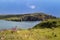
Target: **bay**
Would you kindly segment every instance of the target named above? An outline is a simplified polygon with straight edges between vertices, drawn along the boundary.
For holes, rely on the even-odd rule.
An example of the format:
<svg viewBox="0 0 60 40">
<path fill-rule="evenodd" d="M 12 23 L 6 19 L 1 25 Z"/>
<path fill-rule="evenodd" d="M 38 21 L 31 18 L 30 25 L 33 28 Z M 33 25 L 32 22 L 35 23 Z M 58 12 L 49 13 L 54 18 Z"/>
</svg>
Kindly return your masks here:
<svg viewBox="0 0 60 40">
<path fill-rule="evenodd" d="M 17 26 L 17 28 L 26 29 L 31 28 L 40 23 L 40 21 L 26 21 L 18 22 L 12 21 L 0 20 L 0 29 L 8 29 L 13 28 Z"/>
</svg>

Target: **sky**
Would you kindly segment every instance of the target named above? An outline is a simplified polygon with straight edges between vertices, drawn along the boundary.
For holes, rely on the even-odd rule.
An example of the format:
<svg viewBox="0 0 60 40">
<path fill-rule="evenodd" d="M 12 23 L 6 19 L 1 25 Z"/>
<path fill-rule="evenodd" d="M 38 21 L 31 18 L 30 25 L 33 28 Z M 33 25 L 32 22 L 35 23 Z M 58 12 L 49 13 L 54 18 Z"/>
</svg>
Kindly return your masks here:
<svg viewBox="0 0 60 40">
<path fill-rule="evenodd" d="M 32 13 L 33 11 L 33 13 L 37 12 L 41 12 L 51 15 L 58 17 L 60 17 L 60 0 L 0 0 L 0 14 L 4 14 L 2 15 L 7 14 L 19 14 Z"/>
</svg>

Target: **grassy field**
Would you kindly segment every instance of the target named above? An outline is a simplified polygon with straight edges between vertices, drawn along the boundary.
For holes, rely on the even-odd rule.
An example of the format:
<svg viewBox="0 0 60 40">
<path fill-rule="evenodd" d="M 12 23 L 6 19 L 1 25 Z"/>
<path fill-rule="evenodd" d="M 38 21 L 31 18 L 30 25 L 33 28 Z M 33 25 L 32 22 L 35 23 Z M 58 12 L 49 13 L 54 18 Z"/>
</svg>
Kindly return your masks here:
<svg viewBox="0 0 60 40">
<path fill-rule="evenodd" d="M 0 31 L 0 40 L 60 40 L 60 28 L 48 29 L 50 28 L 47 28 L 43 29 L 37 29 L 25 30 L 18 30 L 14 31 L 10 30 Z"/>
</svg>

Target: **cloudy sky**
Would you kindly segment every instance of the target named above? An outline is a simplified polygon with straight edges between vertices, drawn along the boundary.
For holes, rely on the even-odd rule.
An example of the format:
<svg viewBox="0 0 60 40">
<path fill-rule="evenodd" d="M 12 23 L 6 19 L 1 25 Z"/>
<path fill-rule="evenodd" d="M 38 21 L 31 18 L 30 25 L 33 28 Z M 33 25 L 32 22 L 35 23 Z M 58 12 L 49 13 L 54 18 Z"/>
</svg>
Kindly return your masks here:
<svg viewBox="0 0 60 40">
<path fill-rule="evenodd" d="M 0 0 L 0 14 L 18 14 L 25 13 L 38 12 L 42 12 L 53 15 L 59 17 L 60 17 L 60 0 Z"/>
</svg>

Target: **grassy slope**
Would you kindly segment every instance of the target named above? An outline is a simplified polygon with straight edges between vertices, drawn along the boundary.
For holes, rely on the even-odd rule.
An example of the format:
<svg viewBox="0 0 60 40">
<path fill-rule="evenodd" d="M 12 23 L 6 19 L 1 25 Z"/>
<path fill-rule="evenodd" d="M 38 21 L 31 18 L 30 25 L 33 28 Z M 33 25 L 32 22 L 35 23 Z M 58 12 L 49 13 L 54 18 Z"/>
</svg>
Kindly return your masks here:
<svg viewBox="0 0 60 40">
<path fill-rule="evenodd" d="M 1 39 L 6 40 L 60 40 L 60 28 L 55 28 L 54 30 L 50 29 L 35 29 L 27 30 L 23 30 L 11 31 L 12 30 L 2 31 L 0 33 L 0 40 L 3 40 Z"/>
<path fill-rule="evenodd" d="M 60 19 L 49 19 L 45 21 L 42 21 L 42 22 L 38 24 L 33 27 L 34 29 L 38 29 L 42 28 L 42 26 L 41 25 L 45 23 L 50 22 L 48 23 L 56 22 L 56 24 L 57 26 L 55 27 L 60 27 Z M 47 24 L 45 25 L 47 26 L 49 25 Z M 46 27 L 44 25 L 44 27 L 45 29 Z"/>
</svg>

